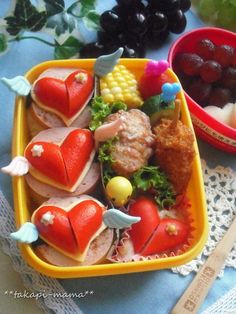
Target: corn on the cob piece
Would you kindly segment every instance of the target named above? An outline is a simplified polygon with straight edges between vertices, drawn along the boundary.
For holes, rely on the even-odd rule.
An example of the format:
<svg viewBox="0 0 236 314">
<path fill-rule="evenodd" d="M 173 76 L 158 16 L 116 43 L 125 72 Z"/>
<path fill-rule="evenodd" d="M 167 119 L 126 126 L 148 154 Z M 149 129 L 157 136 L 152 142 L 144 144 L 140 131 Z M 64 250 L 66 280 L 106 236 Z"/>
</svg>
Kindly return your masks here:
<svg viewBox="0 0 236 314">
<path fill-rule="evenodd" d="M 116 65 L 113 71 L 109 73 L 105 76 L 100 79 L 100 88 L 101 96 L 103 97 L 104 101 L 110 104 L 116 101 L 121 101 L 125 103 L 129 108 L 135 108 L 140 107 L 143 103 L 143 101 L 138 90 L 137 86 L 137 82 L 133 73 L 132 73 L 123 65 Z"/>
</svg>

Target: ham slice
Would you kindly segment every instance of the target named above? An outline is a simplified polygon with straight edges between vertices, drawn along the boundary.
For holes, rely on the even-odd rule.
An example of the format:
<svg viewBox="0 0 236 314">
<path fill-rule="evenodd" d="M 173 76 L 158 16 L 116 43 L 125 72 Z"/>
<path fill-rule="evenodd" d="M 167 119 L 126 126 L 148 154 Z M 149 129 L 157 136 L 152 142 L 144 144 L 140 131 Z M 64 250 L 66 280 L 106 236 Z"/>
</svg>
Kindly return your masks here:
<svg viewBox="0 0 236 314">
<path fill-rule="evenodd" d="M 32 102 L 27 112 L 27 116 L 28 124 L 31 136 L 32 138 L 36 135 L 41 131 L 45 129 L 52 128 L 62 127 L 66 127 L 66 126 L 62 119 L 55 114 L 44 110 L 38 106 L 33 102 Z M 90 108 L 87 106 L 76 119 L 72 122 L 70 126 L 72 127 L 81 128 L 87 128 L 90 122 L 91 118 Z"/>
</svg>

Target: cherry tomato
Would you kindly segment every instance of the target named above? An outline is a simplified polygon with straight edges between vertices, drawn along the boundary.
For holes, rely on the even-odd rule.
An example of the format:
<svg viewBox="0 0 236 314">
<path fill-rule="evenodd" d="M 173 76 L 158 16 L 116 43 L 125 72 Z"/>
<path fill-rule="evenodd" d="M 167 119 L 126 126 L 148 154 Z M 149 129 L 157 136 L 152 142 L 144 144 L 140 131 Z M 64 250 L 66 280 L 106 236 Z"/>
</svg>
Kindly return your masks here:
<svg viewBox="0 0 236 314">
<path fill-rule="evenodd" d="M 145 100 L 152 96 L 161 94 L 162 92 L 161 88 L 163 84 L 167 83 L 174 83 L 174 79 L 170 77 L 167 73 L 163 73 L 159 76 L 151 75 L 150 76 L 145 74 L 140 78 L 139 84 L 139 88 L 142 98 Z"/>
</svg>

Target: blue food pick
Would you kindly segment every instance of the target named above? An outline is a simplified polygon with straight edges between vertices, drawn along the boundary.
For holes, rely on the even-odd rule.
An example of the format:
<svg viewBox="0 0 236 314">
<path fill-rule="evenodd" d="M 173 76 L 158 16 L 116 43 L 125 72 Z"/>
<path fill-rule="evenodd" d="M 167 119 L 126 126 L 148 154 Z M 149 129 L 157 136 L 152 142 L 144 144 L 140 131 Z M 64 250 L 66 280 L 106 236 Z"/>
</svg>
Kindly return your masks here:
<svg viewBox="0 0 236 314">
<path fill-rule="evenodd" d="M 162 87 L 162 92 L 161 97 L 164 102 L 170 102 L 176 99 L 176 94 L 180 91 L 181 87 L 182 86 L 178 83 L 172 83 L 174 84 L 168 83 L 164 83 Z"/>
</svg>

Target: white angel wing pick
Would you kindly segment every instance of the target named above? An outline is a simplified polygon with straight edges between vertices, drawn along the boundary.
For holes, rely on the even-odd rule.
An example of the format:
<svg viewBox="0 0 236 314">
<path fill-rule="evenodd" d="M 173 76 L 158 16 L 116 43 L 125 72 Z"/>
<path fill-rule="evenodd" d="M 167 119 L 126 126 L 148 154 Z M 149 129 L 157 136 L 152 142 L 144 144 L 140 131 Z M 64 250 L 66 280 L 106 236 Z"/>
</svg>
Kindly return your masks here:
<svg viewBox="0 0 236 314">
<path fill-rule="evenodd" d="M 10 237 L 15 240 L 22 243 L 29 243 L 27 244 L 34 242 L 38 239 L 39 235 L 39 233 L 36 227 L 33 223 L 29 222 L 26 222 L 21 226 L 19 230 L 10 234 Z"/>
<path fill-rule="evenodd" d="M 114 53 L 107 55 L 103 55 L 97 58 L 97 59 L 94 66 L 94 71 L 95 75 L 100 77 L 104 76 L 109 73 L 112 72 L 116 64 L 118 63 L 119 59 L 123 53 L 124 48 L 120 47 Z"/>
<path fill-rule="evenodd" d="M 17 157 L 13 158 L 9 165 L 1 168 L 1 170 L 2 172 L 10 175 L 11 176 L 22 176 L 29 172 L 29 163 L 27 159 L 25 157 L 21 156 L 15 156 Z"/>
<path fill-rule="evenodd" d="M 23 76 L 16 76 L 15 78 L 9 79 L 4 77 L 0 79 L 7 87 L 18 95 L 22 96 L 26 96 L 30 93 L 31 87 L 31 85 L 27 79 Z"/>
<path fill-rule="evenodd" d="M 139 217 L 131 216 L 124 213 L 119 210 L 113 208 L 108 210 L 103 214 L 103 221 L 106 226 L 110 228 L 121 229 L 130 227 L 131 225 L 140 221 L 142 219 Z"/>
</svg>

